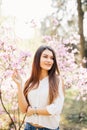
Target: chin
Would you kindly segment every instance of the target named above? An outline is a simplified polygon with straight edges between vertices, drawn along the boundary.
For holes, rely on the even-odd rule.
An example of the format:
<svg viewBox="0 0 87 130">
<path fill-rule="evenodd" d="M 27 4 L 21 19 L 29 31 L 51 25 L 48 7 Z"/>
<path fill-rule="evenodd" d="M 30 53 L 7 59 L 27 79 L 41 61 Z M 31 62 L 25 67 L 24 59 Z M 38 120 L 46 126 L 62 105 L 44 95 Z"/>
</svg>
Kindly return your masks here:
<svg viewBox="0 0 87 130">
<path fill-rule="evenodd" d="M 45 68 L 45 70 L 49 71 L 50 70 L 52 69 L 50 68 Z"/>
</svg>

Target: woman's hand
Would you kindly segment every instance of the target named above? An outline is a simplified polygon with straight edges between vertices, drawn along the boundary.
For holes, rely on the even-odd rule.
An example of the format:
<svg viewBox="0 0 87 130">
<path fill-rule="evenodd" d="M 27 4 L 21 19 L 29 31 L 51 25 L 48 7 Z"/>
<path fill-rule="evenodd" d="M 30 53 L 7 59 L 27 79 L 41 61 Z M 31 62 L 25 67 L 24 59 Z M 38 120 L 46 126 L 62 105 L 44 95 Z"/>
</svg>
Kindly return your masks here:
<svg viewBox="0 0 87 130">
<path fill-rule="evenodd" d="M 17 70 L 15 69 L 12 76 L 13 81 L 18 85 L 16 86 L 21 86 L 22 84 L 22 79 Z"/>
<path fill-rule="evenodd" d="M 27 112 L 27 114 L 25 115 L 29 116 L 33 115 L 35 111 L 35 109 L 30 106 L 29 105 Z"/>
</svg>

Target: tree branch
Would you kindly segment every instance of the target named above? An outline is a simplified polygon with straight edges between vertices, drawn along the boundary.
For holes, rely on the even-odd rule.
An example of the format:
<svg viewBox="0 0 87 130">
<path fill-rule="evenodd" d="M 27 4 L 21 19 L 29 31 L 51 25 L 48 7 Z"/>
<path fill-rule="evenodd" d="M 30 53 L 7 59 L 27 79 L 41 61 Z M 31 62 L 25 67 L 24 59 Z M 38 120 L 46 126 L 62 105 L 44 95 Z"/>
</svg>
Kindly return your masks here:
<svg viewBox="0 0 87 130">
<path fill-rule="evenodd" d="M 14 126 L 15 130 L 17 130 L 16 126 L 10 114 L 7 110 L 3 102 L 2 97 L 1 90 L 0 93 L 0 97 L 1 103 L 5 111 L 9 117 L 12 122 Z"/>
</svg>

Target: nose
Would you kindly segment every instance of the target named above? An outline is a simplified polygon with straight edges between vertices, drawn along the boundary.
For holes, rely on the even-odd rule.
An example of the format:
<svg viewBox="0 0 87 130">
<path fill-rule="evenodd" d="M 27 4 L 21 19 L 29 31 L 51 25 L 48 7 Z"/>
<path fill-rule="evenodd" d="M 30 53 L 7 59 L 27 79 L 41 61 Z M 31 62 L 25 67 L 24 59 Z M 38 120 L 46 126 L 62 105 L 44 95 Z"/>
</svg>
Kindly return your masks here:
<svg viewBox="0 0 87 130">
<path fill-rule="evenodd" d="M 54 61 L 50 58 L 47 59 L 48 63 L 52 63 Z"/>
</svg>

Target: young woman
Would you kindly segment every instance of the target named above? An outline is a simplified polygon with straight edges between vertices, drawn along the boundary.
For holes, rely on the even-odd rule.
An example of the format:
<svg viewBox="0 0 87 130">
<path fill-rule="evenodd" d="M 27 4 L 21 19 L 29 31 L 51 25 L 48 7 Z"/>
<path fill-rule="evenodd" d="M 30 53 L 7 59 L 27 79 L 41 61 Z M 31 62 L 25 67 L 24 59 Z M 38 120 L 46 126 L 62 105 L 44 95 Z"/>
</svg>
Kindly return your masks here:
<svg viewBox="0 0 87 130">
<path fill-rule="evenodd" d="M 23 130 L 59 130 L 59 126 L 60 116 L 63 106 L 64 100 L 64 87 L 57 64 L 56 57 L 54 52 L 52 48 L 48 46 L 40 46 L 37 50 L 35 54 L 33 62 L 31 75 L 27 81 L 26 81 L 24 89 L 22 91 L 22 81 L 17 71 L 14 72 L 12 77 L 18 87 L 18 98 L 19 106 L 20 110 L 24 113 L 26 113 L 25 125 L 25 129 Z"/>
</svg>

